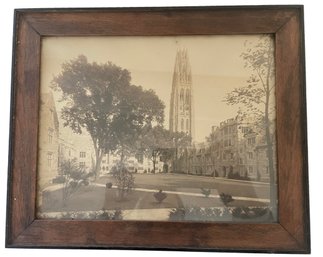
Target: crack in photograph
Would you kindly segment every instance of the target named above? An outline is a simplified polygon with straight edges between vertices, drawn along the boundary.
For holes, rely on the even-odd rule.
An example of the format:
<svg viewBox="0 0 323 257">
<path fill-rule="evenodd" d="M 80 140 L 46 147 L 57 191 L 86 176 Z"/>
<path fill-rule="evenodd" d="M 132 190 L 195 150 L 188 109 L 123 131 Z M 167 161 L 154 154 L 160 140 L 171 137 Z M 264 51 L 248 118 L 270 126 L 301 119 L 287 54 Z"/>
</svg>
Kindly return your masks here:
<svg viewBox="0 0 323 257">
<path fill-rule="evenodd" d="M 277 222 L 277 181 L 275 79 L 274 38 L 270 34 L 258 35 L 170 36 L 60 37 L 46 37 L 42 39 L 37 182 L 37 217 L 41 219 L 75 219 L 220 222 L 249 222 L 264 223 Z"/>
</svg>

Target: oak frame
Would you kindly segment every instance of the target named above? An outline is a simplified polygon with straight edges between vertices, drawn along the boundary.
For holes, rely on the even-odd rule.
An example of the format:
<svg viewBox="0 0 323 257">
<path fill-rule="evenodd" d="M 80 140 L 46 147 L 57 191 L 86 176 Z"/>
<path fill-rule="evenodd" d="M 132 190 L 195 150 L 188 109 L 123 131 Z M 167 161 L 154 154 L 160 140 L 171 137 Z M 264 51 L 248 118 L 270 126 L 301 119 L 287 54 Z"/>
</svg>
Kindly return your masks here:
<svg viewBox="0 0 323 257">
<path fill-rule="evenodd" d="M 303 6 L 245 6 L 243 7 L 192 7 L 140 8 L 84 9 L 27 9 L 15 10 L 15 32 L 13 46 L 14 50 L 12 76 L 11 119 L 8 185 L 6 247 L 91 248 L 184 250 L 310 253 L 310 244 L 307 151 L 304 43 Z M 84 221 L 40 220 L 36 219 L 36 193 L 37 149 L 40 73 L 40 61 L 41 38 L 45 36 L 130 36 L 167 35 L 255 34 L 256 33 L 273 33 L 275 37 L 277 129 L 279 222 L 272 224 L 254 224 L 179 222 L 107 221 Z"/>
</svg>

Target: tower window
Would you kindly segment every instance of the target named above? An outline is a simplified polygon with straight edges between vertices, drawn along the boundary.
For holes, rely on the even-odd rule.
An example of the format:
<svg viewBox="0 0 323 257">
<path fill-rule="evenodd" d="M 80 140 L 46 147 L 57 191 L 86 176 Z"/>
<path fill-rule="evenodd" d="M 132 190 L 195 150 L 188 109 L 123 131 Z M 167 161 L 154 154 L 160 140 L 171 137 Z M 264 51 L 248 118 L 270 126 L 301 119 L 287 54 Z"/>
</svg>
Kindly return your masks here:
<svg viewBox="0 0 323 257">
<path fill-rule="evenodd" d="M 180 94 L 180 109 L 183 110 L 184 104 L 184 91 L 185 90 L 181 89 Z"/>
<path fill-rule="evenodd" d="M 181 131 L 185 130 L 184 129 L 184 119 L 182 119 L 181 122 Z"/>
<path fill-rule="evenodd" d="M 253 138 L 248 138 L 248 145 L 252 145 L 255 144 L 255 137 L 251 137 Z"/>
<path fill-rule="evenodd" d="M 186 119 L 186 130 L 189 131 L 189 119 Z"/>
<path fill-rule="evenodd" d="M 186 90 L 186 94 L 185 101 L 187 106 L 191 105 L 190 104 L 190 93 L 188 89 Z"/>
</svg>

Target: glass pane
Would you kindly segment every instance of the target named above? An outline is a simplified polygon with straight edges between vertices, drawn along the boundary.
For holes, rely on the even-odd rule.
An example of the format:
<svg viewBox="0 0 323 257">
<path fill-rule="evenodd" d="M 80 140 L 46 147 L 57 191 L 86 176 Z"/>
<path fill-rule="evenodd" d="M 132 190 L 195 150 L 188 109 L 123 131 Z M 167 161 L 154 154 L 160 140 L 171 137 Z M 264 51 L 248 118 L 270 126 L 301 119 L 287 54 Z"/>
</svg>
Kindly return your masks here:
<svg viewBox="0 0 323 257">
<path fill-rule="evenodd" d="M 259 222 L 277 222 L 277 192 L 276 175 L 277 163 L 276 150 L 274 41 L 272 35 L 232 35 L 226 36 L 129 37 L 46 37 L 42 39 L 40 120 L 39 129 L 38 187 L 37 218 L 74 219 L 194 221 Z"/>
</svg>

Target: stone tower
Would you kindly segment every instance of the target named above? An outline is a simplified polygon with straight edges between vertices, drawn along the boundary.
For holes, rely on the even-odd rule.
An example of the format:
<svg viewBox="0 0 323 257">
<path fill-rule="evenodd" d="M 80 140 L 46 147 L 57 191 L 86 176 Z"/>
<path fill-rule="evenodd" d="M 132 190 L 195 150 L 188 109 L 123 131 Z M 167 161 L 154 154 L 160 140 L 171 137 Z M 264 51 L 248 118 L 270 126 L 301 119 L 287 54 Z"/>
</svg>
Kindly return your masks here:
<svg viewBox="0 0 323 257">
<path fill-rule="evenodd" d="M 193 109 L 192 86 L 192 80 L 191 69 L 189 61 L 188 54 L 186 49 L 181 49 L 177 51 L 173 76 L 171 97 L 170 108 L 170 118 L 169 127 L 170 131 L 175 132 L 185 132 L 193 138 Z"/>
</svg>

